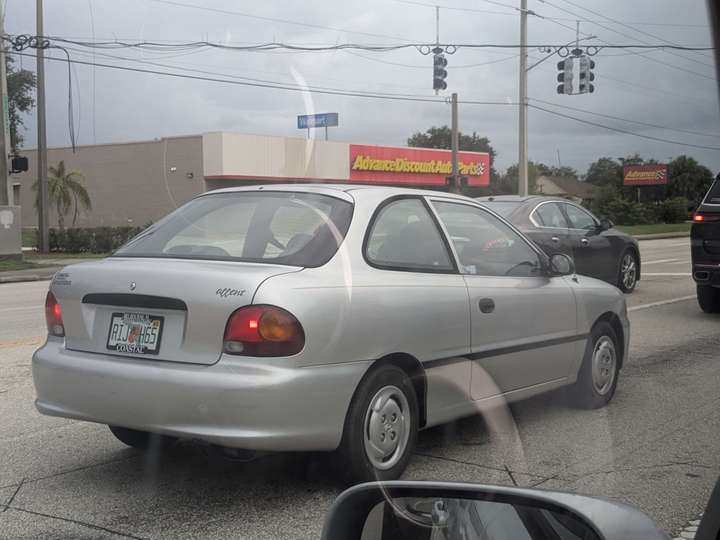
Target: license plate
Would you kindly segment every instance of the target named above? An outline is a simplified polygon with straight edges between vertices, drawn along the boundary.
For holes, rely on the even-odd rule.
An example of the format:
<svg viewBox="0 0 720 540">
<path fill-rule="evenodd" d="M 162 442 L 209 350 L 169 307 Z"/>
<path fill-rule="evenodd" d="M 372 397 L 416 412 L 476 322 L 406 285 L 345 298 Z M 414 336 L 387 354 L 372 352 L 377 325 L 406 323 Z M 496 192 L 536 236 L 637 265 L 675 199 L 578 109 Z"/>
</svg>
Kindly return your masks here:
<svg viewBox="0 0 720 540">
<path fill-rule="evenodd" d="M 125 353 L 146 354 L 152 354 L 156 355 L 159 353 L 164 317 L 140 313 L 112 313 L 107 344 L 107 349 Z"/>
</svg>

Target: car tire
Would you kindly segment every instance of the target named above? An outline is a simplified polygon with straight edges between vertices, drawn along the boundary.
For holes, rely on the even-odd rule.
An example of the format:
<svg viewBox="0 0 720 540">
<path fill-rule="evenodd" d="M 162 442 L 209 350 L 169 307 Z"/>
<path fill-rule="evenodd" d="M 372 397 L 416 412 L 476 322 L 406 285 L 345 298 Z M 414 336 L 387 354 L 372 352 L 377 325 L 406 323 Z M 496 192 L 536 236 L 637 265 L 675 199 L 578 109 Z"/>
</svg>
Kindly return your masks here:
<svg viewBox="0 0 720 540">
<path fill-rule="evenodd" d="M 131 447 L 142 450 L 166 448 L 176 441 L 176 438 L 168 436 L 152 433 L 116 426 L 109 425 L 109 429 L 118 440 Z"/>
<path fill-rule="evenodd" d="M 387 364 L 374 369 L 366 375 L 357 388 L 347 413 L 340 451 L 340 460 L 343 468 L 342 472 L 348 482 L 353 483 L 380 480 L 393 480 L 399 478 L 406 467 L 416 444 L 419 419 L 417 397 L 411 381 L 403 370 L 396 366 Z"/>
<path fill-rule="evenodd" d="M 594 325 L 589 337 L 577 381 L 570 389 L 571 398 L 573 403 L 580 408 L 594 409 L 603 407 L 611 400 L 615 392 L 619 377 L 622 348 L 615 331 L 608 322 L 600 321 Z"/>
<path fill-rule="evenodd" d="M 631 249 L 626 249 L 620 260 L 620 265 L 617 284 L 618 288 L 625 293 L 630 293 L 634 290 L 638 280 L 638 255 Z"/>
<path fill-rule="evenodd" d="M 720 289 L 709 285 L 697 285 L 697 298 L 700 308 L 706 313 L 720 313 Z"/>
</svg>

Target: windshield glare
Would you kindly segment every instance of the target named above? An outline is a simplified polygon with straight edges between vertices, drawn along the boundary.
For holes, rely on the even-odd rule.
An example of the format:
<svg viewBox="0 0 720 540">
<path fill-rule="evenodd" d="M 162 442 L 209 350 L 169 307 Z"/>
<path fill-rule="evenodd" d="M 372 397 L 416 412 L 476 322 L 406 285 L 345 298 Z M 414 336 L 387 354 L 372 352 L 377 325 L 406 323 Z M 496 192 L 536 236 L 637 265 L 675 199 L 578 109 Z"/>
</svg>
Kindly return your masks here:
<svg viewBox="0 0 720 540">
<path fill-rule="evenodd" d="M 139 236 L 115 252 L 116 257 L 153 257 L 224 260 L 251 262 L 268 262 L 293 266 L 314 267 L 322 265 L 332 257 L 347 231 L 352 213 L 352 205 L 346 201 L 323 195 L 288 192 L 240 192 L 213 194 L 197 198 L 180 208 L 145 234 Z"/>
</svg>

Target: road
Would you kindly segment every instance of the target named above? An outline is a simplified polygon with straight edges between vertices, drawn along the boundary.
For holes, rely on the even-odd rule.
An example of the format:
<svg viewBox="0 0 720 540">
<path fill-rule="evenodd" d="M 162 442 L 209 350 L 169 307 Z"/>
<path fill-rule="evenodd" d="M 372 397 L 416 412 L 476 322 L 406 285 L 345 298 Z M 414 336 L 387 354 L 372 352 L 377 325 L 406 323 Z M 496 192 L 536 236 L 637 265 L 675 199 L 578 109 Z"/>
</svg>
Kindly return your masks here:
<svg viewBox="0 0 720 540">
<path fill-rule="evenodd" d="M 719 318 L 702 314 L 693 298 L 694 288 L 689 272 L 689 239 L 642 241 L 643 279 L 629 300 L 632 335 L 630 358 L 622 372 L 616 396 L 608 408 L 590 411 L 568 408 L 559 392 L 511 406 L 514 425 L 495 431 L 492 418 L 475 417 L 423 432 L 405 478 L 513 484 L 579 492 L 613 497 L 642 509 L 671 534 L 701 513 L 720 469 L 720 367 L 717 352 L 720 348 Z M 103 426 L 41 416 L 33 408 L 34 393 L 30 373 L 30 356 L 45 334 L 42 307 L 47 282 L 0 285 L 0 529 L 5 537 L 152 538 L 318 538 L 325 512 L 341 489 L 327 466 L 327 455 L 271 455 L 249 463 L 230 462 L 193 443 L 182 443 L 162 455 L 147 455 L 123 446 Z"/>
</svg>

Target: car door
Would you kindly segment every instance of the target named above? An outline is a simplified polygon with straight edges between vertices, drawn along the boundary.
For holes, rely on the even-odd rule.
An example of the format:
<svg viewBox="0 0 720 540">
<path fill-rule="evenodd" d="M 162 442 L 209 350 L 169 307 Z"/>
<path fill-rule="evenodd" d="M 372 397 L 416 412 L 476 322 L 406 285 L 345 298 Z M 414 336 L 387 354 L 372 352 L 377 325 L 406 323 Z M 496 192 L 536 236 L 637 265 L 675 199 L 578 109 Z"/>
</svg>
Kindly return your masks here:
<svg viewBox="0 0 720 540">
<path fill-rule="evenodd" d="M 618 258 L 613 252 L 612 243 L 600 226 L 599 220 L 583 208 L 571 203 L 561 203 L 569 224 L 569 241 L 578 274 L 586 275 L 612 282 L 616 280 L 619 263 Z"/>
<path fill-rule="evenodd" d="M 469 301 L 465 281 L 458 271 L 449 246 L 426 200 L 419 196 L 402 196 L 390 198 L 380 203 L 369 223 L 363 249 L 365 261 L 370 265 L 366 272 L 356 268 L 353 273 L 353 306 L 359 312 L 352 335 L 363 341 L 356 343 L 374 359 L 400 352 L 417 358 L 424 365 L 427 385 L 427 425 L 448 421 L 465 413 L 470 403 L 470 362 L 467 356 L 470 345 Z"/>
<path fill-rule="evenodd" d="M 484 399 L 500 393 L 510 393 L 538 385 L 561 385 L 567 377 L 573 361 L 577 360 L 582 337 L 577 335 L 577 323 L 575 295 L 563 277 L 547 277 L 540 260 L 540 255 L 522 236 L 503 220 L 481 207 L 454 200 L 433 199 L 432 204 L 451 241 L 468 289 L 470 300 L 472 378 L 471 395 L 474 400 Z"/>
<path fill-rule="evenodd" d="M 529 220 L 533 226 L 524 232 L 549 256 L 555 253 L 564 253 L 571 256 L 572 250 L 569 241 L 569 237 L 568 224 L 565 215 L 562 211 L 558 202 L 554 201 L 547 201 L 541 203 L 534 208 L 530 214 Z"/>
</svg>

